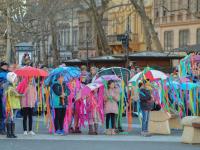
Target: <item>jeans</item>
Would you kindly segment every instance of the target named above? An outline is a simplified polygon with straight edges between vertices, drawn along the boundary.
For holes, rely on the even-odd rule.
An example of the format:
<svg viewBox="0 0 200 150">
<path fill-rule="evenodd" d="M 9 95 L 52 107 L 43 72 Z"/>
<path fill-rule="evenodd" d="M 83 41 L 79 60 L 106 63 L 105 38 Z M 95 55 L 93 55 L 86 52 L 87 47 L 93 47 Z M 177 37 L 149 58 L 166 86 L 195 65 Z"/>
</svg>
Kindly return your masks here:
<svg viewBox="0 0 200 150">
<path fill-rule="evenodd" d="M 23 114 L 23 127 L 24 131 L 27 131 L 27 117 L 29 120 L 29 131 L 32 131 L 32 126 L 33 118 L 32 120 L 33 112 L 33 108 L 32 108 L 26 107 L 28 108 L 22 108 Z"/>
<path fill-rule="evenodd" d="M 55 117 L 54 121 L 55 131 L 59 130 L 63 130 L 64 122 L 65 115 L 66 111 L 66 108 L 55 108 Z"/>
<path fill-rule="evenodd" d="M 109 129 L 110 119 L 111 121 L 111 126 L 113 130 L 115 126 L 115 116 L 117 116 L 113 113 L 109 113 L 107 114 L 106 115 L 106 129 Z"/>
<path fill-rule="evenodd" d="M 142 132 L 148 132 L 148 128 L 149 116 L 149 111 L 143 110 L 142 111 Z"/>
</svg>

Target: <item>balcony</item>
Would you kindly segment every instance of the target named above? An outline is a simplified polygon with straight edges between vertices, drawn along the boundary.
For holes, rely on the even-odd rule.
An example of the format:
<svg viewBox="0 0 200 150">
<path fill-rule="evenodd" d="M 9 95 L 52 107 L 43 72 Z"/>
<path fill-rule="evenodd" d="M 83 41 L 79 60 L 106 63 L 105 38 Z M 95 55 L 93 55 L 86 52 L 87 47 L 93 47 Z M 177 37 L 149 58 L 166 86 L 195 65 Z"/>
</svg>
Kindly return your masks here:
<svg viewBox="0 0 200 150">
<path fill-rule="evenodd" d="M 87 43 L 87 41 L 83 41 L 79 41 L 79 49 L 87 49 L 87 44 L 88 44 L 88 50 L 89 49 L 94 49 L 95 46 L 93 41 L 89 40 L 91 41 L 88 41 L 89 42 Z"/>
<path fill-rule="evenodd" d="M 107 36 L 108 44 L 111 45 L 122 45 L 122 43 L 119 39 L 118 41 L 118 37 L 121 35 L 109 35 Z"/>
<path fill-rule="evenodd" d="M 59 48 L 60 52 L 71 51 L 73 50 L 73 46 L 69 45 L 65 45 L 67 46 L 59 46 Z"/>
</svg>

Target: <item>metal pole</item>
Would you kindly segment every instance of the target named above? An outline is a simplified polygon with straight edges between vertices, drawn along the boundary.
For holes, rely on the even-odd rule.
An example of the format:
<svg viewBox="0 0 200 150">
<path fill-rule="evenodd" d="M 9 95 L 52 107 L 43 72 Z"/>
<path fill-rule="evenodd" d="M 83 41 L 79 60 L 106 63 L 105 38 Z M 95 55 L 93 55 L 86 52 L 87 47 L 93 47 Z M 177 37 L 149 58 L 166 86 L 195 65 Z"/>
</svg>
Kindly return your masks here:
<svg viewBox="0 0 200 150">
<path fill-rule="evenodd" d="M 88 44 L 89 40 L 88 37 L 88 33 L 87 35 L 87 41 L 86 45 L 87 49 L 87 69 L 89 64 L 88 49 Z"/>
<path fill-rule="evenodd" d="M 72 9 L 72 31 L 71 29 L 72 33 L 71 32 L 72 36 L 72 41 L 71 39 L 72 43 L 71 54 L 72 59 L 73 57 L 72 53 L 73 54 L 72 50 L 73 52 L 74 50 L 74 45 L 73 41 L 74 43 L 73 39 L 74 41 L 73 37 L 74 39 L 73 32 L 73 22 L 74 18 L 73 7 Z"/>
<path fill-rule="evenodd" d="M 128 16 L 127 20 L 127 24 L 126 37 L 126 66 L 128 69 L 129 63 L 129 48 L 128 50 L 129 46 L 129 39 L 130 25 L 129 27 L 130 20 L 130 16 Z"/>
<path fill-rule="evenodd" d="M 129 61 L 129 49 L 128 51 L 129 45 L 128 47 L 129 43 L 128 44 L 129 40 L 128 31 L 126 34 L 126 66 L 128 69 Z"/>
</svg>

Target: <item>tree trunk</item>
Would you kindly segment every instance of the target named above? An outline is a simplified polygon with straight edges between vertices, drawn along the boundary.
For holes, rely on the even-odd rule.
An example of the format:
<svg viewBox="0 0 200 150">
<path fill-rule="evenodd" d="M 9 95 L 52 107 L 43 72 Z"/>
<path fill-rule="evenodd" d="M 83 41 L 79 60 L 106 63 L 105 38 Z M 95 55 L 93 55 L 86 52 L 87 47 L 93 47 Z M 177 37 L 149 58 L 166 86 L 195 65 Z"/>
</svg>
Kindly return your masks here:
<svg viewBox="0 0 200 150">
<path fill-rule="evenodd" d="M 53 54 L 52 52 L 53 56 L 53 66 L 55 67 L 59 66 L 60 62 L 59 61 L 59 55 L 60 57 L 59 51 L 57 47 L 57 37 L 56 28 L 56 24 L 53 18 L 53 16 L 52 16 L 48 19 L 50 19 L 50 30 L 52 38 L 52 48 Z"/>
<path fill-rule="evenodd" d="M 7 17 L 6 15 L 7 19 L 7 40 L 6 55 L 6 59 L 7 63 L 11 63 L 11 36 L 10 38 L 11 32 L 11 28 L 10 13 L 10 8 L 8 3 L 10 2 L 8 1 L 6 1 L 7 3 L 6 2 L 7 6 Z"/>
<path fill-rule="evenodd" d="M 151 38 L 150 38 L 152 42 L 151 44 L 151 48 L 153 48 L 155 50 L 159 51 L 163 51 L 160 41 L 155 30 L 150 18 L 147 15 L 145 9 L 144 4 L 142 0 L 141 1 L 135 0 L 131 0 L 131 2 L 134 7 L 136 11 L 139 15 L 141 18 L 141 19 L 145 26 L 143 27 L 147 29 L 144 30 L 150 32 L 147 35 L 148 36 L 149 34 Z M 148 39 L 148 37 L 145 38 Z M 144 35 L 146 36 L 146 34 Z"/>
<path fill-rule="evenodd" d="M 102 49 L 99 53 L 99 55 L 100 55 L 109 54 L 107 55 L 111 54 L 111 50 L 108 44 L 106 35 L 102 25 L 102 20 L 100 15 L 98 14 L 95 2 L 93 1 L 95 0 L 90 0 L 91 2 L 91 12 L 94 18 L 94 23 L 96 28 L 97 34 L 98 32 L 99 41 L 101 45 Z"/>
<path fill-rule="evenodd" d="M 47 55 L 48 55 L 46 51 L 47 48 L 45 42 L 45 38 L 43 34 L 42 41 L 42 55 L 43 65 L 48 66 L 48 59 Z"/>
<path fill-rule="evenodd" d="M 152 40 L 151 42 L 151 36 L 148 30 L 145 26 L 145 23 L 142 19 L 141 22 L 142 20 L 142 25 L 144 32 L 144 37 L 146 49 L 147 51 L 151 51 L 152 49 L 151 44 Z"/>
</svg>

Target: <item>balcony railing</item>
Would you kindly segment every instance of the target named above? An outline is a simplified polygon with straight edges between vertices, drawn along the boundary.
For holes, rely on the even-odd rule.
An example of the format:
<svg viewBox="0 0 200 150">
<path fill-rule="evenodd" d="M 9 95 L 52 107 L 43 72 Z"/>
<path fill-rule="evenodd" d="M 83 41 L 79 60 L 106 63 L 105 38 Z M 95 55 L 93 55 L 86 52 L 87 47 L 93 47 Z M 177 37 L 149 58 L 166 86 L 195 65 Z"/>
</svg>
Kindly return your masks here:
<svg viewBox="0 0 200 150">
<path fill-rule="evenodd" d="M 111 45 L 120 45 L 123 43 L 117 38 L 121 35 L 109 35 L 107 36 L 108 44 Z"/>
<path fill-rule="evenodd" d="M 59 46 L 59 48 L 60 52 L 65 51 L 72 51 L 73 50 L 73 46 L 69 45 L 65 45 L 67 46 Z"/>
<path fill-rule="evenodd" d="M 121 45 L 122 43 L 122 41 L 120 39 L 121 36 L 123 36 L 123 34 L 119 35 L 108 35 L 107 37 L 109 45 Z M 129 36 L 129 41 L 133 43 L 137 43 L 139 41 L 139 37 L 137 33 L 130 33 Z"/>
</svg>

